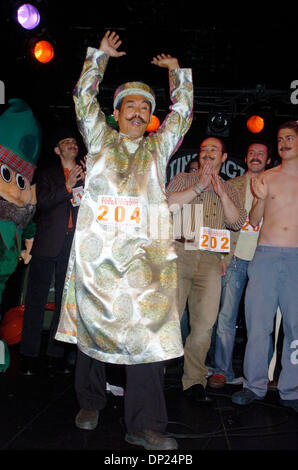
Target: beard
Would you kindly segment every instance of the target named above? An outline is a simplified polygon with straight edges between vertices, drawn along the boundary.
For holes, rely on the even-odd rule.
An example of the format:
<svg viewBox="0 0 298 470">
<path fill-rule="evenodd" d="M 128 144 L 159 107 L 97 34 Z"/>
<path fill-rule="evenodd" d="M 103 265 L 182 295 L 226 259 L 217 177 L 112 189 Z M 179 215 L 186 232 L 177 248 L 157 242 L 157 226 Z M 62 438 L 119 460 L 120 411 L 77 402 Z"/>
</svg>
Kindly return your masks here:
<svg viewBox="0 0 298 470">
<path fill-rule="evenodd" d="M 6 221 L 11 220 L 15 224 L 17 228 L 24 229 L 28 224 L 33 217 L 35 213 L 36 209 L 36 205 L 29 204 L 24 207 L 19 207 L 12 203 L 7 201 L 0 196 L 0 219 Z"/>
</svg>

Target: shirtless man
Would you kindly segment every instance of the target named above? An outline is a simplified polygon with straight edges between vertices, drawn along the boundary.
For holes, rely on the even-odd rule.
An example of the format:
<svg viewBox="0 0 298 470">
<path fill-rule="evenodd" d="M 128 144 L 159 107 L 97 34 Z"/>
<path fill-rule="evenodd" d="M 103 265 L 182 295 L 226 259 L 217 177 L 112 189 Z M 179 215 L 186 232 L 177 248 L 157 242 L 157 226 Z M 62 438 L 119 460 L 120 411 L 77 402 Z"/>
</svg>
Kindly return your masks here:
<svg viewBox="0 0 298 470">
<path fill-rule="evenodd" d="M 297 353 L 298 331 L 298 193 L 298 121 L 290 121 L 280 126 L 278 130 L 278 151 L 282 161 L 280 165 L 264 172 L 252 181 L 252 187 L 255 197 L 249 216 L 250 222 L 253 226 L 258 225 L 262 217 L 264 218 L 255 255 L 248 270 L 249 281 L 246 293 L 245 304 L 247 331 L 248 338 L 244 361 L 244 374 L 246 378 L 241 391 L 233 394 L 232 401 L 237 404 L 244 405 L 263 398 L 266 394 L 268 378 L 268 356 L 271 334 L 273 329 L 275 313 L 279 304 L 283 318 L 284 338 L 282 356 L 282 369 L 278 383 L 281 404 L 293 408 L 297 413 L 298 409 L 298 368 Z"/>
</svg>

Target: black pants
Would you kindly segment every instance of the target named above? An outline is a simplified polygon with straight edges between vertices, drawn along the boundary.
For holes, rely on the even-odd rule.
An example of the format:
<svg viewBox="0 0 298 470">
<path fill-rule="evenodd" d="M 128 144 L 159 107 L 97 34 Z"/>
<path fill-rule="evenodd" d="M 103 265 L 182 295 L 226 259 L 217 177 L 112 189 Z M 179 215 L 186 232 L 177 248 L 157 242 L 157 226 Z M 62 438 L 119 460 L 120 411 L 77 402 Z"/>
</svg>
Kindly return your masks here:
<svg viewBox="0 0 298 470">
<path fill-rule="evenodd" d="M 53 313 L 47 350 L 47 355 L 58 358 L 64 356 L 65 348 L 65 343 L 55 340 L 55 334 L 58 326 L 60 315 L 62 295 L 71 247 L 73 238 L 73 234 L 66 234 L 63 247 L 56 258 L 32 256 L 28 279 L 22 336 L 20 351 L 23 355 L 33 357 L 39 357 L 44 318 L 45 308 L 52 279 L 55 271 L 55 309 Z"/>
<path fill-rule="evenodd" d="M 126 367 L 126 385 L 124 397 L 124 409 L 126 429 L 128 433 L 149 429 L 161 432 L 165 432 L 168 421 L 167 411 L 164 394 L 164 362 L 155 362 L 157 363 L 130 365 Z M 94 359 L 86 355 L 78 349 L 77 354 L 77 358 L 75 380 L 75 388 L 78 401 L 81 408 L 102 410 L 105 406 L 107 401 L 106 390 L 106 378 L 105 363 Z"/>
</svg>

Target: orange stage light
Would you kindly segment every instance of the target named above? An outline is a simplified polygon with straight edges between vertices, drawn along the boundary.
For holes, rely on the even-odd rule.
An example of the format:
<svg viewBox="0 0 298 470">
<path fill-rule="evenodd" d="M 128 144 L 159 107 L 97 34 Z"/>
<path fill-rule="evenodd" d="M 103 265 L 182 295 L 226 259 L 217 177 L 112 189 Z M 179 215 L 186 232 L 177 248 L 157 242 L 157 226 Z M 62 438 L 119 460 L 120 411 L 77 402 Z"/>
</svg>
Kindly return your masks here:
<svg viewBox="0 0 298 470">
<path fill-rule="evenodd" d="M 154 115 L 153 114 L 151 122 L 148 125 L 146 129 L 147 132 L 154 132 L 159 128 L 160 124 L 160 120 Z"/>
<path fill-rule="evenodd" d="M 35 57 L 39 62 L 43 63 L 47 63 L 51 61 L 53 59 L 54 55 L 54 49 L 51 43 L 47 41 L 43 40 L 36 43 L 34 47 L 34 51 L 33 52 Z"/>
<path fill-rule="evenodd" d="M 254 133 L 258 133 L 262 131 L 264 127 L 264 119 L 260 116 L 256 115 L 252 115 L 247 121 L 247 127 L 250 132 Z"/>
</svg>

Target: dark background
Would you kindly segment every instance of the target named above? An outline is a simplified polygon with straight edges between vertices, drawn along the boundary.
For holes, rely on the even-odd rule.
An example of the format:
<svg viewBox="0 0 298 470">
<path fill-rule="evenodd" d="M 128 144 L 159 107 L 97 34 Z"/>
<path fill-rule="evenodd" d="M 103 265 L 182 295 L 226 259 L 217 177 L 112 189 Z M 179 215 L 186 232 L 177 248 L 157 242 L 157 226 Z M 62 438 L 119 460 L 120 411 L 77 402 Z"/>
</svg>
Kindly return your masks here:
<svg viewBox="0 0 298 470">
<path fill-rule="evenodd" d="M 87 46 L 98 47 L 101 38 L 107 29 L 116 30 L 123 41 L 121 48 L 128 53 L 124 58 L 110 59 L 98 99 L 107 115 L 112 112 L 112 98 L 115 88 L 121 83 L 128 80 L 143 80 L 153 86 L 157 95 L 157 107 L 155 114 L 162 120 L 169 110 L 168 80 L 166 71 L 150 64 L 152 57 L 162 51 L 178 57 L 181 67 L 192 67 L 195 91 L 193 124 L 184 141 L 185 148 L 196 148 L 200 140 L 205 136 L 209 112 L 218 111 L 226 113 L 231 121 L 227 138 L 231 157 L 243 159 L 246 144 L 251 136 L 246 127 L 246 119 L 251 112 L 265 112 L 265 128 L 261 135 L 275 144 L 277 124 L 286 120 L 298 118 L 298 106 L 291 103 L 291 82 L 298 79 L 296 35 L 297 27 L 297 8 L 292 6 L 273 5 L 269 8 L 260 3 L 239 2 L 234 5 L 209 2 L 138 0 L 95 2 L 88 0 L 80 2 L 49 0 L 31 1 L 38 7 L 41 14 L 41 23 L 35 30 L 27 31 L 18 25 L 15 18 L 17 8 L 23 1 L 1 0 L 0 22 L 1 56 L 0 80 L 4 81 L 6 105 L 0 105 L 0 113 L 4 110 L 10 97 L 20 97 L 27 101 L 39 119 L 44 132 L 44 144 L 39 166 L 44 164 L 51 151 L 47 144 L 48 137 L 54 127 L 68 121 L 74 122 L 72 92 L 81 70 Z M 49 64 L 39 64 L 32 56 L 30 48 L 35 39 L 49 39 L 55 46 L 55 57 Z"/>
</svg>

